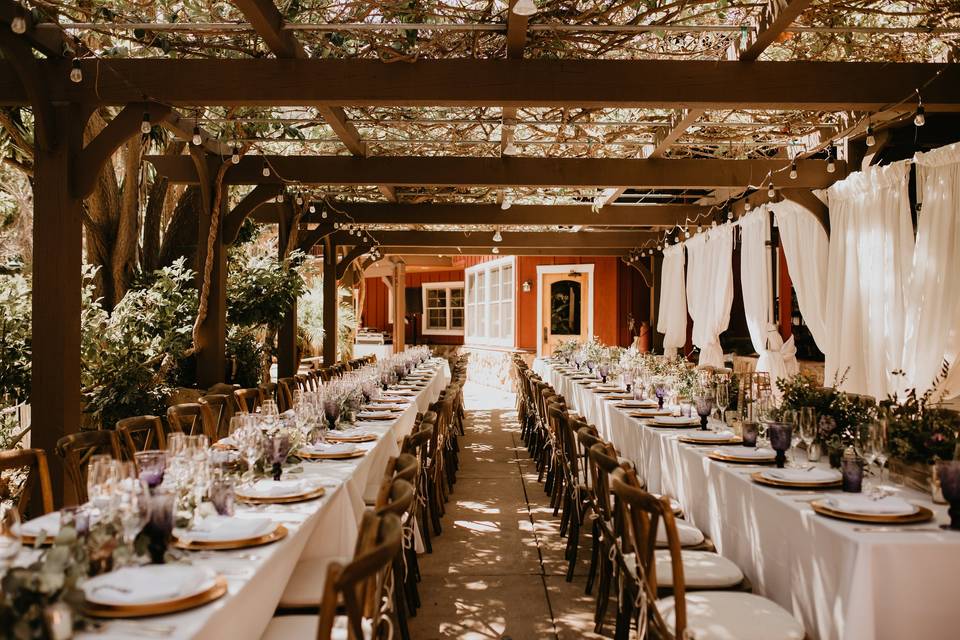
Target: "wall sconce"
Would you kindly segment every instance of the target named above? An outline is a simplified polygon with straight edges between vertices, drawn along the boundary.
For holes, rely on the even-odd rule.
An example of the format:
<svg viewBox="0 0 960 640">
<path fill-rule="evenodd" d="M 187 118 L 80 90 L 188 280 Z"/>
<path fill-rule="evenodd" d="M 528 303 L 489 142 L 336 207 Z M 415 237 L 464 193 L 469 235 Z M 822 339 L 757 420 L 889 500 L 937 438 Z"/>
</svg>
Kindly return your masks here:
<svg viewBox="0 0 960 640">
<path fill-rule="evenodd" d="M 523 292 L 531 292 L 532 290 L 532 281 L 530 280 L 526 280 L 522 283 L 521 287 Z"/>
</svg>

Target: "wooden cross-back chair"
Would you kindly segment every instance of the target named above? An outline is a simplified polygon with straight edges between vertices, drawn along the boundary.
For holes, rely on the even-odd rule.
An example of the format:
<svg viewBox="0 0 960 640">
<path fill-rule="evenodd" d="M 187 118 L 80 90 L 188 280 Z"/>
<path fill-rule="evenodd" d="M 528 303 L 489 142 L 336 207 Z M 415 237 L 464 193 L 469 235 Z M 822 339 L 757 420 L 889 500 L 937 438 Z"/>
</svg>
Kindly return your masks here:
<svg viewBox="0 0 960 640">
<path fill-rule="evenodd" d="M 632 469 L 622 468 L 611 473 L 611 489 L 617 498 L 617 508 L 621 511 L 626 544 L 633 550 L 636 576 L 635 589 L 643 590 L 639 598 L 648 602 L 646 621 L 651 636 L 671 640 L 683 638 L 734 638 L 761 637 L 771 640 L 803 640 L 806 636 L 803 626 L 786 610 L 770 600 L 741 590 L 716 590 L 688 591 L 684 569 L 695 570 L 712 555 L 715 562 L 732 564 L 716 555 L 702 552 L 703 556 L 686 558 L 673 510 L 667 497 L 656 497 L 644 491 Z M 670 597 L 659 598 L 658 564 L 660 570 L 669 573 Z M 628 620 L 643 611 L 632 611 L 636 597 L 628 596 L 621 605 Z M 665 554 L 658 551 L 660 526 L 665 530 L 667 549 Z"/>
<path fill-rule="evenodd" d="M 393 513 L 379 515 L 367 510 L 363 517 L 354 557 L 347 563 L 332 562 L 327 567 L 319 615 L 283 615 L 272 618 L 263 636 L 262 640 L 286 640 L 290 638 L 301 638 L 361 640 L 382 637 L 378 630 L 382 617 L 392 618 L 392 611 L 383 611 L 388 580 L 395 559 L 402 549 L 403 533 L 401 519 Z"/>
<path fill-rule="evenodd" d="M 237 404 L 238 410 L 243 413 L 255 413 L 257 409 L 261 406 L 261 394 L 259 388 L 249 388 L 245 389 L 238 389 L 234 391 L 234 398 Z"/>
<path fill-rule="evenodd" d="M 233 393 L 228 394 L 212 393 L 204 396 L 200 399 L 200 403 L 208 405 L 210 409 L 212 419 L 214 436 L 210 442 L 214 442 L 229 435 L 229 426 L 231 418 L 236 414 L 236 401 Z"/>
<path fill-rule="evenodd" d="M 119 420 L 116 424 L 116 431 L 119 436 L 124 452 L 125 459 L 134 461 L 136 452 L 154 449 L 166 449 L 166 439 L 161 419 L 157 416 L 145 415 L 143 416 L 136 416 Z"/>
<path fill-rule="evenodd" d="M 281 413 L 293 408 L 294 391 L 299 389 L 295 377 L 285 377 L 278 380 L 276 393 L 278 404 L 278 409 Z"/>
<path fill-rule="evenodd" d="M 417 481 L 417 494 L 422 498 L 418 500 L 419 506 L 417 517 L 424 545 L 428 553 L 432 553 L 432 543 L 430 533 L 430 528 L 432 508 L 432 480 L 430 468 L 430 447 L 433 439 L 436 417 L 436 412 L 429 411 L 424 413 L 415 431 L 404 438 L 401 451 L 418 457 L 419 471 Z"/>
<path fill-rule="evenodd" d="M 53 511 L 53 497 L 48 465 L 45 452 L 40 449 L 0 450 L 0 476 L 3 480 L 2 484 L 6 495 L 0 498 L 5 499 L 16 500 L 16 507 L 22 519 L 26 519 L 30 508 L 30 503 L 35 485 L 40 484 L 42 514 L 29 514 L 36 517 Z M 12 485 L 15 475 L 24 475 L 17 494 L 15 494 Z"/>
<path fill-rule="evenodd" d="M 206 435 L 211 443 L 216 441 L 217 427 L 210 404 L 199 403 L 186 403 L 174 405 L 168 408 L 167 413 L 168 428 L 172 432 L 180 432 L 189 435 Z"/>
<path fill-rule="evenodd" d="M 117 433 L 112 430 L 91 430 L 68 435 L 59 439 L 56 446 L 56 451 L 63 461 L 66 473 L 74 487 L 78 504 L 88 501 L 87 488 L 87 468 L 92 457 L 99 454 L 107 454 L 118 460 L 122 459 L 122 452 Z"/>
<path fill-rule="evenodd" d="M 278 397 L 278 384 L 273 382 L 262 382 L 258 387 L 260 394 L 260 399 L 261 405 L 268 400 L 272 400 L 277 403 L 279 409 L 280 404 Z"/>
</svg>

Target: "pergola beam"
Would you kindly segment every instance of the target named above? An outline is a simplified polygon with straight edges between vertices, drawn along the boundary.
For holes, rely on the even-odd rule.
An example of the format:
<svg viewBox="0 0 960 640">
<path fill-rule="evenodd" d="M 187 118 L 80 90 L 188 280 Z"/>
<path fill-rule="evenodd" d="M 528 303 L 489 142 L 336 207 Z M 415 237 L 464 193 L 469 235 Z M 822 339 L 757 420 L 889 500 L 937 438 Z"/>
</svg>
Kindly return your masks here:
<svg viewBox="0 0 960 640">
<path fill-rule="evenodd" d="M 688 219 L 705 218 L 709 213 L 709 207 L 678 205 L 614 205 L 595 212 L 590 205 L 515 205 L 506 211 L 496 204 L 407 204 L 393 205 L 378 203 L 359 203 L 335 202 L 330 211 L 331 219 L 362 224 L 411 224 L 426 225 L 475 224 L 498 225 L 579 225 L 602 226 L 641 226 L 662 227 L 682 224 Z M 266 204 L 252 215 L 257 222 L 266 223 L 276 222 L 279 205 Z M 321 222 L 320 210 L 325 203 L 316 202 L 317 213 L 306 215 L 304 222 Z"/>
<path fill-rule="evenodd" d="M 629 250 L 622 248 L 589 248 L 551 247 L 547 248 L 531 247 L 500 247 L 498 255 L 502 256 L 511 255 L 534 256 L 579 256 L 583 257 L 604 256 L 628 256 Z M 449 257 L 481 255 L 489 256 L 493 255 L 490 247 L 463 247 L 458 250 L 441 247 L 380 246 L 379 250 L 384 255 L 398 256 L 413 255 L 429 255 Z"/>
<path fill-rule="evenodd" d="M 705 109 L 688 109 L 675 114 L 671 121 L 671 127 L 665 131 L 658 131 L 656 134 L 656 143 L 654 149 L 648 157 L 655 158 L 664 157 L 668 149 L 681 138 L 688 128 L 694 124 L 705 112 Z"/>
<path fill-rule="evenodd" d="M 792 23 L 806 8 L 812 4 L 812 0 L 769 0 L 762 10 L 760 19 L 756 30 L 749 30 L 746 41 L 738 43 L 736 56 L 740 61 L 749 62 L 757 60 L 760 56 Z"/>
<path fill-rule="evenodd" d="M 577 249 L 620 248 L 624 250 L 641 246 L 646 242 L 655 241 L 658 236 L 652 232 L 504 232 L 502 242 L 492 242 L 492 233 L 484 231 L 471 232 L 433 231 L 375 231 L 370 233 L 376 242 L 382 245 L 394 247 L 419 247 L 432 248 L 434 253 L 444 253 L 437 248 L 491 248 L 495 246 L 503 248 L 566 248 Z M 356 242 L 356 237 L 343 232 L 338 232 L 332 236 L 333 242 L 340 244 L 352 244 Z"/>
<path fill-rule="evenodd" d="M 466 186 L 551 187 L 594 187 L 598 185 L 630 187 L 693 188 L 704 189 L 760 185 L 768 174 L 782 171 L 789 167 L 789 161 L 781 159 L 724 160 L 714 159 L 669 159 L 547 158 L 512 157 L 502 158 L 460 157 L 415 157 L 267 156 L 266 161 L 276 170 L 263 177 L 263 156 L 244 156 L 224 177 L 224 184 L 269 184 L 283 182 L 325 185 L 387 185 L 415 187 Z M 845 163 L 838 161 L 836 173 L 827 173 L 825 160 L 798 160 L 798 178 L 789 182 L 794 187 L 824 188 L 846 174 Z M 147 156 L 148 160 L 172 183 L 193 184 L 198 180 L 196 168 L 188 158 L 172 156 Z"/>
<path fill-rule="evenodd" d="M 113 59 L 81 61 L 85 80 L 79 84 L 64 82 L 64 63 L 44 61 L 39 64 L 41 79 L 48 85 L 53 101 L 86 102 L 95 105 L 123 105 L 148 98 L 167 104 L 241 106 L 350 105 L 634 108 L 738 109 L 775 110 L 873 111 L 903 100 L 942 70 L 938 78 L 923 89 L 926 109 L 960 111 L 960 64 L 795 61 L 743 63 L 690 60 L 427 60 L 399 65 L 370 60 L 274 59 Z M 0 64 L 0 105 L 26 105 L 28 96 L 7 62 Z"/>
</svg>

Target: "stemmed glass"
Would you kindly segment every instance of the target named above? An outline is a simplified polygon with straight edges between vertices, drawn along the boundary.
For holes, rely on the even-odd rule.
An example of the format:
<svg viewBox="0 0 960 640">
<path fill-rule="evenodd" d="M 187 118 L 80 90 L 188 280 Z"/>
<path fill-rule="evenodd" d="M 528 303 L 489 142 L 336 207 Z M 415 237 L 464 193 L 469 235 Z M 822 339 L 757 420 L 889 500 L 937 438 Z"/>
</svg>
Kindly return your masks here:
<svg viewBox="0 0 960 640">
<path fill-rule="evenodd" d="M 117 511 L 123 541 L 127 546 L 132 546 L 137 536 L 149 520 L 150 516 L 150 490 L 146 481 L 142 480 L 133 462 L 122 462 L 120 466 L 117 496 Z"/>
<path fill-rule="evenodd" d="M 113 505 L 115 487 L 119 478 L 119 467 L 116 460 L 106 454 L 100 454 L 91 457 L 87 470 L 87 491 L 89 500 L 101 517 L 109 519 L 111 515 L 111 509 Z"/>
<path fill-rule="evenodd" d="M 797 443 L 797 439 L 793 438 L 793 434 L 797 432 L 798 428 L 798 414 L 796 411 L 789 409 L 785 409 L 781 414 L 779 422 L 790 425 L 790 440 L 789 455 L 791 461 L 795 461 L 797 457 L 795 449 Z"/>
<path fill-rule="evenodd" d="M 147 450 L 135 453 L 135 462 L 139 472 L 139 477 L 147 484 L 148 488 L 152 489 L 158 486 L 163 482 L 167 458 L 165 451 L 155 450 Z"/>
<path fill-rule="evenodd" d="M 714 396 L 705 391 L 698 395 L 694 396 L 694 400 L 701 423 L 701 430 L 705 431 L 708 430 L 708 419 L 716 404 L 716 400 Z"/>
<path fill-rule="evenodd" d="M 873 433 L 875 429 L 873 422 L 861 424 L 857 426 L 854 440 L 854 449 L 858 457 L 865 462 L 865 468 L 869 469 L 876 460 L 876 452 L 872 445 Z M 865 481 L 865 488 L 869 494 L 873 494 L 875 489 L 872 482 Z"/>
<path fill-rule="evenodd" d="M 20 518 L 18 508 L 14 505 L 8 505 L 0 514 L 0 574 L 4 573 L 12 564 L 22 546 L 20 531 Z M 4 509 L 1 505 L 0 509 Z"/>
<path fill-rule="evenodd" d="M 816 415 L 813 407 L 801 407 L 799 414 L 799 430 L 801 439 L 806 446 L 807 457 L 808 463 L 813 461 L 810 456 L 811 449 L 816 437 Z"/>
<path fill-rule="evenodd" d="M 249 481 L 252 481 L 255 474 L 255 466 L 257 462 L 262 454 L 263 446 L 263 436 L 261 431 L 255 427 L 245 427 L 237 432 L 237 444 L 241 454 L 247 464 Z"/>
<path fill-rule="evenodd" d="M 726 411 L 729 404 L 729 382 L 722 380 L 716 384 L 716 403 L 719 410 L 721 424 L 726 425 Z"/>
</svg>

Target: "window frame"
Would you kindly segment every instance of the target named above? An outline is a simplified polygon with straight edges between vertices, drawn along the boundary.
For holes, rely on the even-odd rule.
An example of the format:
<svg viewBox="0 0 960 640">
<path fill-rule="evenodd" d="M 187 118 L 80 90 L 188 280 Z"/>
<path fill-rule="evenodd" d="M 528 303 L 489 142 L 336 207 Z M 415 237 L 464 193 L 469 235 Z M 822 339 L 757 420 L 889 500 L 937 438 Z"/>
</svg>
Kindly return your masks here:
<svg viewBox="0 0 960 640">
<path fill-rule="evenodd" d="M 508 256 L 474 265 L 465 270 L 465 302 L 467 306 L 465 314 L 465 342 L 469 345 L 515 348 L 516 343 L 517 299 L 517 268 L 515 256 Z M 510 279 L 505 284 L 503 273 L 506 268 L 510 268 Z M 492 337 L 490 329 L 496 325 L 499 335 Z M 497 300 L 491 300 L 491 291 L 497 290 Z M 497 278 L 497 287 L 491 287 L 492 276 Z M 498 316 L 496 324 L 491 314 L 495 309 Z M 481 289 L 476 286 L 482 278 L 484 285 Z M 482 335 L 477 333 L 477 329 L 482 329 Z M 504 335 L 505 330 L 509 331 L 509 335 Z"/>
<path fill-rule="evenodd" d="M 466 286 L 465 281 L 429 282 L 421 283 L 422 293 L 422 306 L 423 310 L 421 322 L 422 335 L 432 335 L 465 336 L 467 322 L 466 318 L 467 310 Z M 428 292 L 433 290 L 444 290 L 446 294 L 445 304 L 446 316 L 446 329 L 438 329 L 429 327 L 429 319 Z M 452 328 L 452 311 L 456 308 L 460 308 L 463 312 L 463 326 L 459 328 Z M 451 304 L 452 297 L 451 292 L 457 289 L 463 290 L 463 306 L 454 308 Z"/>
</svg>

